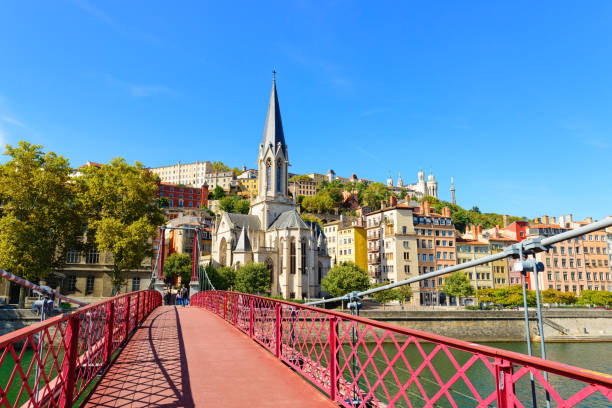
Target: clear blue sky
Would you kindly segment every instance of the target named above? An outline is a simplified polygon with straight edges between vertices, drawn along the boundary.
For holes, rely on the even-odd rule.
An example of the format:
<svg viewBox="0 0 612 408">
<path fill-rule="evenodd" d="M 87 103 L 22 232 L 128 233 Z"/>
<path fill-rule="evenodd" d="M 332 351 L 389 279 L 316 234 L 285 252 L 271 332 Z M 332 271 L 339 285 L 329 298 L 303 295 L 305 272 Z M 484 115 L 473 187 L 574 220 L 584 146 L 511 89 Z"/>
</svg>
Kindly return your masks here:
<svg viewBox="0 0 612 408">
<path fill-rule="evenodd" d="M 254 167 L 264 124 L 273 67 L 278 70 L 278 92 L 293 173 L 324 172 L 330 168 L 346 178 L 352 174 L 381 181 L 401 171 L 405 183 L 415 181 L 418 169 L 433 170 L 438 180 L 440 198 L 449 199 L 450 177 L 454 175 L 459 205 L 530 217 L 570 213 L 600 219 L 612 212 L 612 2 L 474 2 L 327 2 L 295 1 L 230 3 L 226 2 L 110 1 L 77 0 L 37 1 L 7 0 L 0 2 L 0 138 L 5 144 L 27 139 L 69 157 L 75 167 L 88 160 L 105 162 L 116 155 L 151 166 L 199 160 L 221 160 L 230 165 Z"/>
</svg>

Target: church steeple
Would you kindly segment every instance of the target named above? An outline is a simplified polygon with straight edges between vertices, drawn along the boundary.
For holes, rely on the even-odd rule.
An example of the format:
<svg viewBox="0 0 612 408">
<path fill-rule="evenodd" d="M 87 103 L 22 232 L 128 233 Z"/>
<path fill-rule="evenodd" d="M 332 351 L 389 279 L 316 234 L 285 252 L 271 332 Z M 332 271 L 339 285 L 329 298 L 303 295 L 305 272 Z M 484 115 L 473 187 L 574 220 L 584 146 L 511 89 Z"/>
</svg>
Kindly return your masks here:
<svg viewBox="0 0 612 408">
<path fill-rule="evenodd" d="M 273 146 L 273 150 L 275 150 L 279 143 L 286 157 L 286 147 L 279 104 L 277 94 L 275 77 L 276 71 L 273 71 L 273 83 L 270 98 L 266 120 L 263 134 L 262 143 L 264 149 L 271 145 Z"/>
</svg>

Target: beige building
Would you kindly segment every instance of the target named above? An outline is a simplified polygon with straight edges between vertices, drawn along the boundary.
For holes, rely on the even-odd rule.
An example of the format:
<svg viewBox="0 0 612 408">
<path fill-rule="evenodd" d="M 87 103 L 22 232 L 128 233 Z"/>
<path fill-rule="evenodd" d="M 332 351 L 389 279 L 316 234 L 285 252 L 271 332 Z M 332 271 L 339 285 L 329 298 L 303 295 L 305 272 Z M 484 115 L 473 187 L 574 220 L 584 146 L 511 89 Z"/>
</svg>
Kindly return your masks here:
<svg viewBox="0 0 612 408">
<path fill-rule="evenodd" d="M 233 188 L 235 191 L 239 183 L 235 180 L 233 171 L 227 171 L 225 172 L 215 172 L 207 173 L 204 177 L 204 182 L 208 185 L 210 193 L 213 192 L 216 186 L 222 187 L 225 191 L 230 192 Z"/>
<path fill-rule="evenodd" d="M 457 263 L 463 263 L 482 258 L 490 255 L 490 248 L 489 243 L 476 239 L 456 238 L 457 258 Z M 487 263 L 476 266 L 463 270 L 470 280 L 474 289 L 490 288 L 494 288 L 491 263 Z"/>
<path fill-rule="evenodd" d="M 206 179 L 206 175 L 212 173 L 212 167 L 209 161 L 189 163 L 181 163 L 180 161 L 175 165 L 150 168 L 151 172 L 159 177 L 162 183 L 181 184 L 191 187 L 201 187 L 204 183 Z"/>
<path fill-rule="evenodd" d="M 289 181 L 289 190 L 293 197 L 296 198 L 299 196 L 309 197 L 310 196 L 315 196 L 318 190 L 318 184 L 316 181 L 308 179 L 310 180 L 297 180 Z"/>
<path fill-rule="evenodd" d="M 343 225 L 341 220 L 326 223 L 323 228 L 324 233 L 326 240 L 327 247 L 330 258 L 330 266 L 334 266 L 338 261 L 338 254 L 337 250 L 338 240 L 338 231 Z"/>
<path fill-rule="evenodd" d="M 365 224 L 367 241 L 368 261 L 368 273 L 372 282 L 397 282 L 418 275 L 418 265 L 416 235 L 413 223 L 413 210 L 411 204 L 397 204 L 393 196 L 390 207 L 383 202 L 380 210 L 371 212 L 366 215 Z M 420 294 L 419 285 L 416 283 L 411 285 L 413 292 L 413 304 L 419 304 Z"/>
</svg>

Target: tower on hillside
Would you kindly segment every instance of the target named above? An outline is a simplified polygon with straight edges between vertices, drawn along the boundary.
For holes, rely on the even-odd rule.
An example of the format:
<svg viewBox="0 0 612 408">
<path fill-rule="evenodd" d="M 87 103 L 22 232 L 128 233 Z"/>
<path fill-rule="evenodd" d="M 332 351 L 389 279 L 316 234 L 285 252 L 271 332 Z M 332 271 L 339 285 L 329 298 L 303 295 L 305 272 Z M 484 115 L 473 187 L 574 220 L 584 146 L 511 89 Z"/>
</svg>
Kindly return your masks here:
<svg viewBox="0 0 612 408">
<path fill-rule="evenodd" d="M 455 194 L 455 189 L 453 177 L 451 177 L 451 185 L 450 189 L 451 193 L 451 203 L 454 205 L 456 205 Z"/>
</svg>

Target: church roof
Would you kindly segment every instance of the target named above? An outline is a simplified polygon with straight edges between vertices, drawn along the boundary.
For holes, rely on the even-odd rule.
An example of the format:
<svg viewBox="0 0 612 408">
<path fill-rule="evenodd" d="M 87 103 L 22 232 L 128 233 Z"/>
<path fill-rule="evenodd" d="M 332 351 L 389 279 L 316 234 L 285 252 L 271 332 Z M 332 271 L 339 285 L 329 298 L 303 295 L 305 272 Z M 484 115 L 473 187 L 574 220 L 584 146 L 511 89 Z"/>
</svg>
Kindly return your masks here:
<svg viewBox="0 0 612 408">
<path fill-rule="evenodd" d="M 278 143 L 280 143 L 285 157 L 287 156 L 286 147 L 278 99 L 277 95 L 275 79 L 274 79 L 271 93 L 262 141 L 264 148 L 269 145 L 272 145 L 275 151 Z"/>
<path fill-rule="evenodd" d="M 250 242 L 247 235 L 245 227 L 243 227 L 240 235 L 236 244 L 234 251 L 241 252 L 247 252 L 252 250 Z"/>
<path fill-rule="evenodd" d="M 296 210 L 290 210 L 280 214 L 276 220 L 272 224 L 269 229 L 272 230 L 276 229 L 280 229 L 299 228 L 308 229 L 308 227 L 304 221 L 299 215 Z"/>
<path fill-rule="evenodd" d="M 228 217 L 232 225 L 229 226 L 232 228 L 246 228 L 257 231 L 261 230 L 259 219 L 256 215 L 248 215 L 236 213 L 225 213 Z"/>
</svg>

